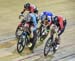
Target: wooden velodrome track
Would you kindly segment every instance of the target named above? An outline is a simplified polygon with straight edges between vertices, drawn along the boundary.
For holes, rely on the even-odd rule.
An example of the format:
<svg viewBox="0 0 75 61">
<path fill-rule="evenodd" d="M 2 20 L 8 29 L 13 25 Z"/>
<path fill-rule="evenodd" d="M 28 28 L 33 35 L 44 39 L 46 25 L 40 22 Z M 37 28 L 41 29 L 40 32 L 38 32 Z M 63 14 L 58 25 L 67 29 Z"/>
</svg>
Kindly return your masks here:
<svg viewBox="0 0 75 61">
<path fill-rule="evenodd" d="M 75 46 L 75 19 L 74 21 L 75 17 L 75 0 L 0 0 L 0 42 L 1 40 L 0 45 L 0 61 L 31 61 L 29 60 L 34 61 L 75 61 L 75 48 L 74 50 Z M 61 37 L 61 43 L 60 47 L 56 53 L 57 54 L 52 55 L 48 55 L 48 57 L 44 57 L 43 55 L 43 51 L 44 44 L 43 42 L 43 45 L 42 45 L 37 48 L 35 48 L 35 50 L 33 54 L 31 53 L 25 52 L 24 51 L 21 55 L 16 52 L 16 47 L 17 41 L 16 39 L 14 40 L 13 41 L 15 30 L 17 26 L 20 21 L 18 18 L 18 17 L 20 13 L 23 8 L 23 4 L 26 2 L 29 2 L 33 4 L 37 5 L 38 9 L 39 9 L 39 13 L 43 11 L 50 11 L 54 13 L 56 15 L 61 15 L 67 18 L 67 21 L 68 23 L 65 31 Z M 28 51 L 30 50 L 25 50 Z M 6 40 L 7 39 L 9 40 Z"/>
</svg>

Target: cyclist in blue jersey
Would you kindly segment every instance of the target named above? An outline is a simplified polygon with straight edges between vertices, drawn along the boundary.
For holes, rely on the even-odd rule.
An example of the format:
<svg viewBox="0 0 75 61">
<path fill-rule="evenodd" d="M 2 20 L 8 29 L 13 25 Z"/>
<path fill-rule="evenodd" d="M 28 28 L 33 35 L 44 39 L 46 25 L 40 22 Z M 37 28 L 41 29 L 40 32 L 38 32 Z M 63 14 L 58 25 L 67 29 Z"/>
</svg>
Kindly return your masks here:
<svg viewBox="0 0 75 61">
<path fill-rule="evenodd" d="M 47 27 L 47 31 L 49 31 L 51 22 L 51 19 L 53 15 L 53 13 L 48 11 L 46 11 L 42 12 L 39 16 L 40 21 L 41 19 L 41 24 L 43 24 Z"/>
<path fill-rule="evenodd" d="M 27 15 L 28 16 L 24 18 L 26 24 L 23 26 L 28 26 L 29 27 L 30 35 L 30 42 L 32 42 L 28 44 L 28 47 L 30 47 L 30 50 L 34 50 L 33 49 L 36 43 L 36 32 L 37 26 L 36 15 L 34 13 L 30 13 Z"/>
</svg>

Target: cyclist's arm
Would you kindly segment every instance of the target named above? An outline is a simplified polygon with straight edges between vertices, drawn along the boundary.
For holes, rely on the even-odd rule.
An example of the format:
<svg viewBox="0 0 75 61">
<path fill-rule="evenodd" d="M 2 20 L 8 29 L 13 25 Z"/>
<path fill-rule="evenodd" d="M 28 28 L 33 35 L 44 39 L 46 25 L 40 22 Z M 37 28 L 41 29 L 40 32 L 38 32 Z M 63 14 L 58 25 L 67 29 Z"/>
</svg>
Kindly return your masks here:
<svg viewBox="0 0 75 61">
<path fill-rule="evenodd" d="M 51 25 L 50 24 L 48 21 L 48 25 L 47 23 L 46 27 Z"/>
<path fill-rule="evenodd" d="M 25 7 L 21 13 L 22 14 L 26 11 Z"/>
</svg>

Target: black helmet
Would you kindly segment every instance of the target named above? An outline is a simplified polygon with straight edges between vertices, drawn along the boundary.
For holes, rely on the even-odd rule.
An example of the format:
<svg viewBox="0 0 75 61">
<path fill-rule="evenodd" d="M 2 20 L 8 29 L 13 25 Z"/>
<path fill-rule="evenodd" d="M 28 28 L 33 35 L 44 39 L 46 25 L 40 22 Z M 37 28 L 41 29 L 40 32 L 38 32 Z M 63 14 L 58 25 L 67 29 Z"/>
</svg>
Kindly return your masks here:
<svg viewBox="0 0 75 61">
<path fill-rule="evenodd" d="M 24 8 L 28 9 L 30 7 L 30 3 L 26 3 L 25 5 L 24 3 Z"/>
<path fill-rule="evenodd" d="M 38 10 L 37 7 L 34 11 L 34 13 L 38 14 Z"/>
<path fill-rule="evenodd" d="M 57 25 L 58 25 L 58 16 L 54 16 L 53 18 L 52 16 L 52 22 Z"/>
</svg>

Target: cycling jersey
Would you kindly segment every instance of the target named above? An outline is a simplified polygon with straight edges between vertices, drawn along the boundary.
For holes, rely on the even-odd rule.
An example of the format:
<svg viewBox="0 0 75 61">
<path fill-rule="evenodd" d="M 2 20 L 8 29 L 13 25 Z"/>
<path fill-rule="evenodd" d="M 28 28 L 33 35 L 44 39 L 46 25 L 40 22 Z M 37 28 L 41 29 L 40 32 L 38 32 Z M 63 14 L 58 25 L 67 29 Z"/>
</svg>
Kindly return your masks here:
<svg viewBox="0 0 75 61">
<path fill-rule="evenodd" d="M 36 16 L 34 13 L 30 13 L 29 16 L 31 17 L 30 22 L 32 22 L 33 28 L 32 30 L 35 31 L 37 29 L 37 25 Z"/>
<path fill-rule="evenodd" d="M 63 22 L 63 17 L 62 16 L 58 16 L 58 20 L 60 29 L 61 31 L 64 27 Z"/>
</svg>

